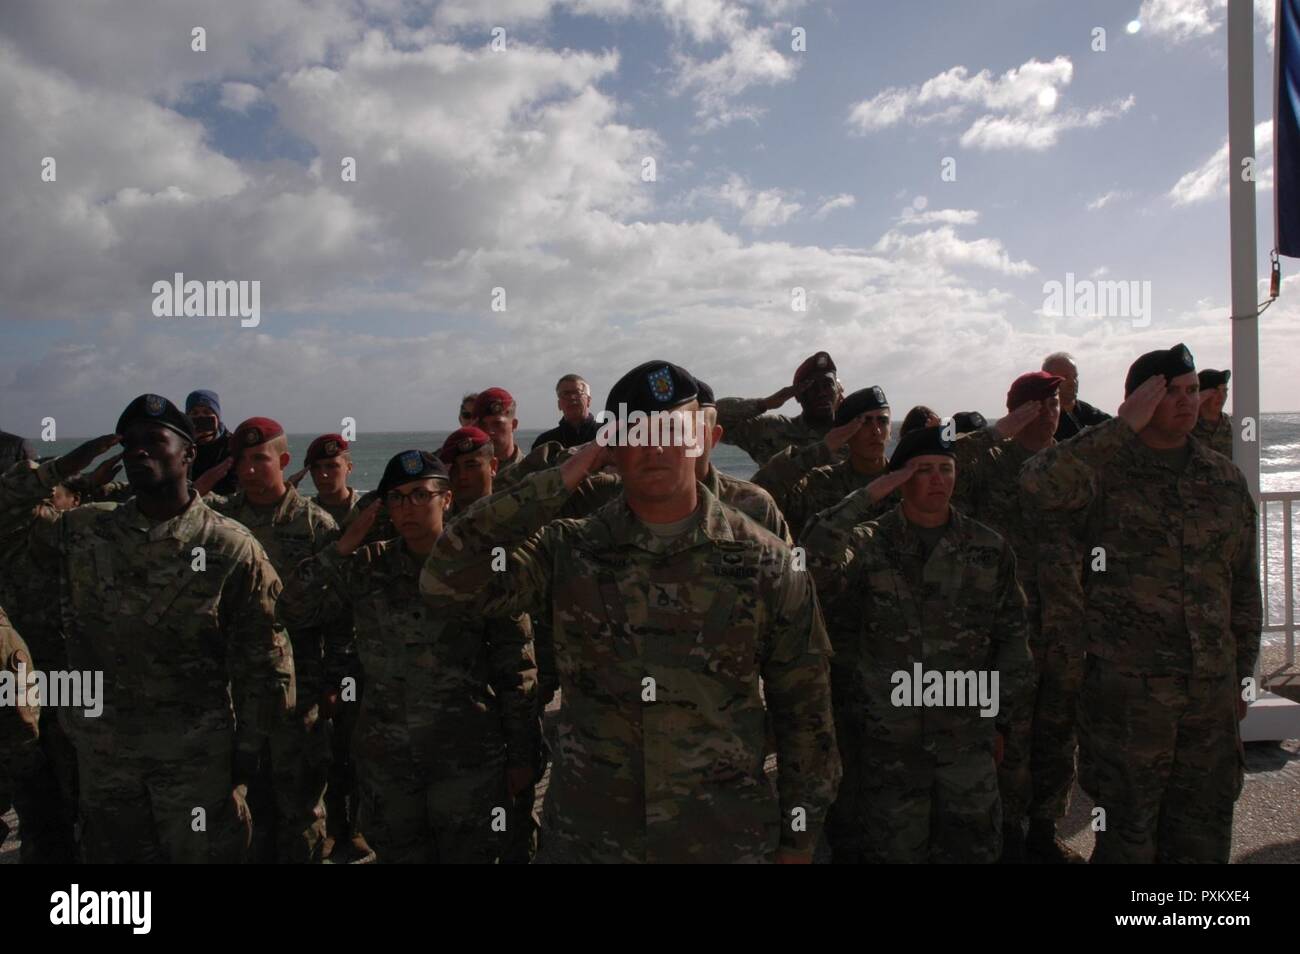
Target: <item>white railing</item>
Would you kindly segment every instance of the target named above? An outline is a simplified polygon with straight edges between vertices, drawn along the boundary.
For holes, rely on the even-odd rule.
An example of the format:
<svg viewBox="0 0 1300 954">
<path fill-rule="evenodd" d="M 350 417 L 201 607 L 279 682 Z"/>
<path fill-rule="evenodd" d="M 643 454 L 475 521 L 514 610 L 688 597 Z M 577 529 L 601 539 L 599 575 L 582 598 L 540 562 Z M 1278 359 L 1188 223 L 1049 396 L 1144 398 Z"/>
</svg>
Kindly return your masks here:
<svg viewBox="0 0 1300 954">
<path fill-rule="evenodd" d="M 1297 624 L 1296 617 L 1296 543 L 1293 514 L 1300 499 L 1300 491 L 1261 492 L 1259 502 L 1261 559 L 1260 570 L 1264 615 L 1263 634 L 1280 633 L 1285 636 L 1285 662 L 1287 671 L 1293 669 L 1296 663 Z M 1266 683 L 1272 673 L 1262 673 Z"/>
</svg>

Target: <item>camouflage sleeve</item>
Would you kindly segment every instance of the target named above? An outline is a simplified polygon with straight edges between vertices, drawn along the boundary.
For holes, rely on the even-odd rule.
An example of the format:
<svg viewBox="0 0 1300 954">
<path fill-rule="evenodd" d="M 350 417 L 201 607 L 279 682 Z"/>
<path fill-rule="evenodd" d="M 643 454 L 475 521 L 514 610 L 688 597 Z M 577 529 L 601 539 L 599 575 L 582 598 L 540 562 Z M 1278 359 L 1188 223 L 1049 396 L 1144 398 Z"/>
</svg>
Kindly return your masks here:
<svg viewBox="0 0 1300 954">
<path fill-rule="evenodd" d="M 220 597 L 219 610 L 227 645 L 226 656 L 236 720 L 236 783 L 247 780 L 248 766 L 255 763 L 264 740 L 276 723 L 295 709 L 296 691 L 292 649 L 287 634 L 276 618 L 276 603 L 282 588 L 281 581 L 260 545 L 251 539 L 243 558 L 226 582 Z"/>
<path fill-rule="evenodd" d="M 762 669 L 764 690 L 776 740 L 781 824 L 780 847 L 785 850 L 811 857 L 828 810 L 838 790 L 842 770 L 835 735 L 828 664 L 831 649 L 813 586 L 807 573 L 793 569 L 786 556 L 772 598 L 772 626 Z"/>
<path fill-rule="evenodd" d="M 951 500 L 963 513 L 975 513 L 980 499 L 986 478 L 987 465 L 993 461 L 995 449 L 1000 439 L 993 427 L 989 426 L 962 436 L 955 442 L 956 466 L 956 482 Z"/>
<path fill-rule="evenodd" d="M 509 490 L 478 501 L 447 527 L 426 560 L 420 576 L 420 592 L 435 605 L 458 604 L 485 615 L 510 616 L 526 612 L 540 615 L 549 604 L 550 542 L 553 529 L 545 525 L 557 515 L 569 498 L 559 470 L 555 468 L 531 475 Z"/>
<path fill-rule="evenodd" d="M 283 582 L 283 590 L 277 603 L 279 618 L 292 630 L 318 626 L 330 619 L 346 614 L 352 595 L 352 564 L 365 550 L 359 550 L 348 556 L 341 556 L 333 546 L 329 546 L 300 562 Z"/>
<path fill-rule="evenodd" d="M 38 465 L 34 462 L 23 460 L 11 465 L 0 478 L 0 537 L 26 529 L 27 535 L 26 553 L 31 560 L 42 569 L 51 571 L 57 568 L 61 556 L 63 520 L 62 513 L 51 507 L 39 507 L 61 479 L 53 459 Z"/>
<path fill-rule="evenodd" d="M 578 452 L 579 447 L 565 448 L 559 441 L 549 441 L 534 448 L 514 466 L 494 480 L 494 492 L 499 493 L 514 486 L 531 474 L 556 467 Z"/>
<path fill-rule="evenodd" d="M 90 489 L 83 499 L 96 502 L 109 502 L 122 503 L 132 498 L 134 494 L 128 481 L 113 481 L 98 487 Z"/>
<path fill-rule="evenodd" d="M 621 480 L 616 475 L 605 473 L 597 473 L 589 476 L 581 482 L 561 509 L 559 516 L 571 518 L 580 518 L 590 515 L 619 495 L 622 490 Z"/>
<path fill-rule="evenodd" d="M 849 576 L 857 558 L 857 548 L 864 538 L 862 525 L 881 516 L 883 502 L 872 502 L 866 488 L 861 488 L 847 496 L 837 504 L 813 516 L 805 526 L 800 536 L 800 543 L 803 548 L 820 597 L 824 603 L 839 597 L 847 589 Z"/>
<path fill-rule="evenodd" d="M 526 613 L 516 617 L 487 620 L 486 632 L 489 648 L 490 680 L 500 702 L 503 733 L 507 743 L 507 766 L 513 768 L 530 768 L 541 771 L 541 737 L 537 669 L 532 640 L 531 621 Z"/>
<path fill-rule="evenodd" d="M 730 432 L 744 424 L 763 415 L 766 409 L 761 399 L 747 399 L 732 397 L 718 399 L 717 404 L 717 423 L 723 427 L 725 431 Z"/>
<path fill-rule="evenodd" d="M 1083 431 L 1073 438 L 1043 450 L 1032 456 L 1020 470 L 1020 488 L 1032 498 L 1034 505 L 1045 511 L 1071 511 L 1083 509 L 1091 503 L 1097 492 L 1099 471 L 1128 443 L 1136 438 L 1134 431 L 1123 418 L 1115 418 Z"/>
<path fill-rule="evenodd" d="M 823 440 L 803 447 L 793 445 L 774 454 L 752 477 L 751 481 L 769 492 L 782 512 L 789 516 L 802 495 L 808 474 L 817 467 L 835 462 L 835 456 Z M 793 520 L 798 525 L 800 520 Z"/>
<path fill-rule="evenodd" d="M 1260 583 L 1258 536 L 1259 518 L 1254 500 L 1243 478 L 1240 482 L 1240 492 L 1243 499 L 1241 522 L 1241 544 L 1232 568 L 1230 620 L 1233 634 L 1237 644 L 1237 675 L 1239 680 L 1253 675 L 1259 652 L 1262 626 L 1264 622 Z"/>
<path fill-rule="evenodd" d="M 209 492 L 202 497 L 203 502 L 215 511 L 224 515 L 229 515 L 231 507 L 232 500 L 231 496 L 219 494 L 215 492 Z"/>
<path fill-rule="evenodd" d="M 746 451 L 756 463 L 761 463 L 772 455 L 771 442 L 766 439 L 766 425 L 763 417 L 765 409 L 760 399 L 723 398 L 718 401 L 718 424 L 723 427 L 722 442 L 737 446 Z"/>
<path fill-rule="evenodd" d="M 24 749 L 29 750 L 39 737 L 39 704 L 33 704 L 30 697 L 24 698 L 22 704 L 18 704 L 18 696 L 14 695 L 14 704 L 0 705 L 0 773 Z M 21 666 L 24 670 L 23 676 L 36 671 L 36 664 L 23 640 L 12 626 L 4 611 L 0 608 L 0 670 L 16 682 Z"/>
<path fill-rule="evenodd" d="M 323 685 L 336 687 L 352 667 L 352 658 L 355 652 L 355 628 L 350 604 L 346 601 L 339 601 L 335 604 L 337 611 L 328 615 L 320 614 L 318 624 L 322 640 L 322 669 Z M 312 543 L 314 556 L 335 552 L 333 545 L 341 535 L 338 525 L 332 516 L 322 508 L 313 508 L 315 520 L 312 526 Z"/>
<path fill-rule="evenodd" d="M 1016 577 L 1016 560 L 1010 546 L 1004 542 L 999 560 L 997 581 L 998 601 L 993 626 L 990 668 L 999 674 L 999 710 L 995 720 L 999 731 L 1006 735 L 1015 724 L 1028 719 L 1033 705 L 1034 665 L 1029 646 L 1026 597 Z"/>
</svg>

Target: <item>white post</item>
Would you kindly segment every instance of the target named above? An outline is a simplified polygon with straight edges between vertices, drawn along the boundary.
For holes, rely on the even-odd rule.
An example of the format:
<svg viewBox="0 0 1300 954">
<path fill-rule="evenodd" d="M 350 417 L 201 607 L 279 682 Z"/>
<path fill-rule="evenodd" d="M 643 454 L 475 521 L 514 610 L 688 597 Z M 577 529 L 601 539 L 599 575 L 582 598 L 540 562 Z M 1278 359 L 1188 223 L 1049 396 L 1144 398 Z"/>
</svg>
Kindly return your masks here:
<svg viewBox="0 0 1300 954">
<path fill-rule="evenodd" d="M 1255 151 L 1253 86 L 1254 16 L 1252 0 L 1228 0 L 1227 36 L 1228 50 L 1230 227 L 1232 362 L 1231 390 L 1235 422 L 1233 456 L 1258 503 L 1260 488 L 1258 307 L 1256 221 L 1256 192 L 1254 174 L 1245 179 L 1243 160 L 1250 158 L 1253 172 Z M 1242 442 L 1242 424 L 1248 417 L 1255 422 L 1254 442 Z"/>
</svg>

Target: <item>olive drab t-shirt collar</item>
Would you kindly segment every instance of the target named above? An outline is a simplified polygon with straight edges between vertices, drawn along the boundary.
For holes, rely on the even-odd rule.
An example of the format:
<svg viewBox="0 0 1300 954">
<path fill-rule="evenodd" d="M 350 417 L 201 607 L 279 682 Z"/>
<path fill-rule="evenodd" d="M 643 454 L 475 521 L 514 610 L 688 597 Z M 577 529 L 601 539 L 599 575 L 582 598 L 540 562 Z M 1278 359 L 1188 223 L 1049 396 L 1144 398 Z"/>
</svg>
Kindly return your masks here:
<svg viewBox="0 0 1300 954">
<path fill-rule="evenodd" d="M 139 511 L 137 498 L 132 497 L 118 508 L 118 512 L 129 528 L 143 532 L 151 542 L 169 538 L 179 541 L 191 539 L 200 529 L 207 507 L 191 487 L 189 503 L 182 512 L 171 518 L 161 521 L 154 521 Z"/>
<path fill-rule="evenodd" d="M 658 539 L 627 505 L 625 496 L 621 495 L 604 509 L 605 525 L 612 545 L 633 547 L 655 554 L 665 556 L 703 546 L 709 546 L 719 542 L 734 542 L 735 538 L 720 501 L 704 484 L 697 481 L 697 493 L 700 499 L 699 518 L 690 530 L 666 541 Z"/>
</svg>

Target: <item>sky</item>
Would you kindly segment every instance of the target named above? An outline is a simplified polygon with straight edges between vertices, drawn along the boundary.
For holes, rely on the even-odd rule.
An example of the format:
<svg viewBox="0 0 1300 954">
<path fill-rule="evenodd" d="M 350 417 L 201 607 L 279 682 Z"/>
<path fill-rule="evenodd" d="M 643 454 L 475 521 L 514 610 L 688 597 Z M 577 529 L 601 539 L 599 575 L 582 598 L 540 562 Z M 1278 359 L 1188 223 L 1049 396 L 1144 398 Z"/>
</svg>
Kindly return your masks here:
<svg viewBox="0 0 1300 954">
<path fill-rule="evenodd" d="M 1202 367 L 1230 367 L 1225 0 L 927 0 L 923 4 L 873 0 L 208 0 L 15 0 L 0 20 L 0 428 L 36 436 L 51 416 L 61 437 L 106 432 L 137 393 L 161 392 L 179 403 L 193 387 L 218 390 L 228 424 L 256 414 L 278 418 L 291 433 L 336 431 L 346 416 L 362 431 L 449 430 L 463 392 L 501 385 L 516 395 L 523 428 L 555 422 L 554 381 L 570 371 L 588 378 L 598 406 L 621 373 L 651 358 L 679 362 L 726 396 L 763 397 L 787 385 L 803 357 L 827 349 L 847 390 L 881 385 L 900 415 L 913 404 L 998 415 L 1010 381 L 1058 349 L 1077 356 L 1083 398 L 1113 412 L 1128 364 L 1140 353 L 1185 341 Z M 1283 296 L 1260 318 L 1262 410 L 1300 411 L 1300 268 L 1283 259 Z M 1255 72 L 1260 298 L 1265 297 L 1272 235 L 1272 0 L 1256 0 Z M 259 281 L 260 318 L 155 315 L 155 281 Z M 1052 284 L 1118 282 L 1133 295 L 1090 310 L 1051 300 Z"/>
</svg>

